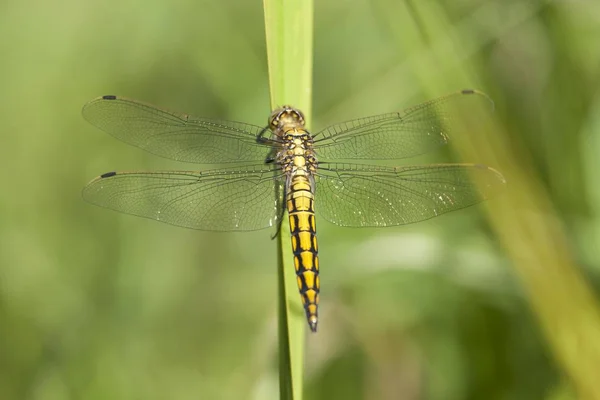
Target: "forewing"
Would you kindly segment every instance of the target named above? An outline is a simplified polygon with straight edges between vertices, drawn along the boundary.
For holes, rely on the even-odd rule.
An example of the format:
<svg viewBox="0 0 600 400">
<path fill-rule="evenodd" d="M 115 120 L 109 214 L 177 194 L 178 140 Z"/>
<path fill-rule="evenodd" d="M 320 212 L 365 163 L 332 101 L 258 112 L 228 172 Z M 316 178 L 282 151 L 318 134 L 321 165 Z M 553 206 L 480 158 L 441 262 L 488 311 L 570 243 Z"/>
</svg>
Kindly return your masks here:
<svg viewBox="0 0 600 400">
<path fill-rule="evenodd" d="M 353 120 L 331 126 L 314 135 L 315 143 L 315 151 L 319 160 L 370 159 L 379 160 L 407 158 L 426 153 L 446 143 L 449 137 L 461 130 L 461 122 L 463 117 L 483 109 L 493 109 L 493 103 L 486 94 L 472 90 L 464 90 L 417 105 L 401 112 L 385 114 Z"/>
<path fill-rule="evenodd" d="M 468 164 L 445 164 L 399 167 L 395 168 L 358 165 L 354 164 L 334 164 L 319 168 L 315 201 L 316 213 L 337 225 L 356 227 L 378 227 L 408 224 L 428 219 L 452 211 L 468 207 L 486 199 L 503 188 L 505 184 L 504 178 L 498 171 L 482 165 Z"/>
<path fill-rule="evenodd" d="M 112 96 L 104 96 L 91 101 L 85 105 L 82 111 L 84 118 L 93 125 L 121 140 L 160 156 L 184 162 L 209 163 L 262 162 L 271 148 L 256 142 L 256 136 L 262 131 L 262 127 L 241 123 L 192 117 L 185 114 L 177 114 L 134 100 Z"/>
<path fill-rule="evenodd" d="M 283 200 L 276 197 L 275 184 L 279 190 L 285 178 L 277 169 L 275 173 L 269 166 L 258 165 L 238 170 L 231 168 L 202 172 L 175 171 L 161 172 L 111 172 L 96 178 L 83 189 L 83 196 L 85 200 L 94 204 L 125 213 L 152 219 L 178 226 L 195 229 L 214 231 L 247 231 L 261 229 L 278 224 L 278 205 Z"/>
</svg>

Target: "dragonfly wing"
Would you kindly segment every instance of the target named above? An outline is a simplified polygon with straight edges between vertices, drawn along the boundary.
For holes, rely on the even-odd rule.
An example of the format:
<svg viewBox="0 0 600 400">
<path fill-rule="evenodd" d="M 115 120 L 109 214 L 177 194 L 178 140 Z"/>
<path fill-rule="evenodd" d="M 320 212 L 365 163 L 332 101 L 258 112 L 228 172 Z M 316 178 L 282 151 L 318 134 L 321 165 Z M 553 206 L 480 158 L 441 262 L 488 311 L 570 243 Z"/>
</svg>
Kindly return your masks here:
<svg viewBox="0 0 600 400">
<path fill-rule="evenodd" d="M 471 164 L 443 164 L 419 166 L 391 167 L 383 167 L 348 164 L 334 164 L 319 167 L 317 179 L 316 202 L 316 211 L 324 218 L 337 225 L 356 227 L 378 227 L 408 224 L 432 218 L 445 213 L 467 207 L 484 200 L 505 186 L 505 180 L 499 172 L 486 166 Z"/>
<path fill-rule="evenodd" d="M 314 135 L 315 143 L 315 152 L 320 160 L 359 159 L 401 159 L 426 153 L 446 143 L 449 137 L 461 129 L 462 117 L 471 114 L 482 107 L 493 108 L 493 103 L 487 95 L 473 90 L 463 90 L 418 105 L 400 112 L 385 114 L 353 120 L 331 126 Z"/>
<path fill-rule="evenodd" d="M 278 224 L 278 204 L 282 202 L 281 187 L 286 177 L 279 171 L 263 164 L 244 168 L 244 170 L 230 168 L 201 172 L 176 171 L 160 172 L 113 172 L 105 174 L 91 181 L 83 190 L 83 196 L 85 200 L 94 204 L 121 212 L 157 220 L 170 224 L 194 229 L 218 231 L 247 231 L 261 229 Z M 276 199 L 276 189 L 280 197 Z"/>
<path fill-rule="evenodd" d="M 93 125 L 121 140 L 160 156 L 180 161 L 198 163 L 262 162 L 271 148 L 256 142 L 256 138 L 263 128 L 248 124 L 192 117 L 186 114 L 177 114 L 134 100 L 112 96 L 104 96 L 88 102 L 82 110 L 84 118 Z"/>
</svg>

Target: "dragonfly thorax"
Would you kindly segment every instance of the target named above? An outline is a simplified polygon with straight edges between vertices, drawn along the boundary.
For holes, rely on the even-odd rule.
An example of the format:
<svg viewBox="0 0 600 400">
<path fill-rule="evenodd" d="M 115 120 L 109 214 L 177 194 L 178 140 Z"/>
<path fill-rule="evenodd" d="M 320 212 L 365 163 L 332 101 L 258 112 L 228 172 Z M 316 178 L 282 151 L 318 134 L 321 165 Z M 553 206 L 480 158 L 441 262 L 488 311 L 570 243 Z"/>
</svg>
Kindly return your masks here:
<svg viewBox="0 0 600 400">
<path fill-rule="evenodd" d="M 294 173 L 298 172 L 310 174 L 314 173 L 318 165 L 313 146 L 313 138 L 307 131 L 301 128 L 291 128 L 280 135 L 282 142 L 282 146 L 277 155 L 277 161 L 284 171 Z"/>
<path fill-rule="evenodd" d="M 303 113 L 299 110 L 293 107 L 289 106 L 284 106 L 277 109 L 272 112 L 269 118 L 269 126 L 274 133 L 278 135 L 278 132 L 285 132 L 287 129 L 297 127 L 304 127 L 305 123 L 305 119 Z"/>
</svg>

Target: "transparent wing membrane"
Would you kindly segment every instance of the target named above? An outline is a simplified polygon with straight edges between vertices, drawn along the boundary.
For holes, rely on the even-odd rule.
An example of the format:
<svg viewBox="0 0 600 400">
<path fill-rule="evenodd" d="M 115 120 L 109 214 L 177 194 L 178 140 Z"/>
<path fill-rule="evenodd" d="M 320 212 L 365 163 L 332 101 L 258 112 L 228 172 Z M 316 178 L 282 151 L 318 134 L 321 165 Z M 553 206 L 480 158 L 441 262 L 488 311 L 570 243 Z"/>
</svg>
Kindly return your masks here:
<svg viewBox="0 0 600 400">
<path fill-rule="evenodd" d="M 381 227 L 408 224 L 432 218 L 445 213 L 467 207 L 486 199 L 505 185 L 504 179 L 500 173 L 486 166 L 470 164 L 446 164 L 398 167 L 380 167 L 351 164 L 332 164 L 319 168 L 315 200 L 317 214 L 337 225 L 353 227 Z"/>
<path fill-rule="evenodd" d="M 185 114 L 175 114 L 138 101 L 112 96 L 104 96 L 91 101 L 85 105 L 82 112 L 85 119 L 95 126 L 123 141 L 146 150 L 151 153 L 174 160 L 203 164 L 247 162 L 263 162 L 270 148 L 256 142 L 256 138 L 263 128 L 249 124 L 192 117 Z"/>
<path fill-rule="evenodd" d="M 89 202 L 118 211 L 188 228 L 217 231 L 243 231 L 259 229 L 277 225 L 283 214 L 283 197 L 287 176 L 276 162 L 264 164 L 266 156 L 274 154 L 271 142 L 257 144 L 257 136 L 263 131 L 261 127 L 242 123 L 213 120 L 172 113 L 137 101 L 106 95 L 88 103 L 83 110 L 84 117 L 95 126 L 126 142 L 161 156 L 181 161 L 200 163 L 240 163 L 237 167 L 199 172 L 123 172 L 103 174 L 84 187 L 83 196 Z M 331 126 L 314 135 L 314 149 L 319 161 L 316 177 L 315 209 L 318 214 L 337 225 L 357 227 L 376 227 L 402 225 L 421 221 L 475 204 L 491 196 L 505 185 L 503 176 L 492 168 L 471 164 L 448 164 L 396 167 L 384 167 L 336 162 L 340 160 L 362 159 L 367 160 L 398 159 L 422 154 L 446 143 L 449 137 L 461 130 L 462 118 L 494 106 L 486 94 L 466 89 L 399 112 L 357 119 Z"/>
<path fill-rule="evenodd" d="M 286 178 L 279 172 L 275 178 L 273 169 L 263 164 L 238 170 L 232 168 L 201 172 L 121 172 L 105 174 L 95 179 L 84 188 L 83 195 L 85 200 L 97 205 L 125 213 L 153 219 L 174 225 L 195 229 L 214 231 L 249 231 L 278 225 L 278 212 L 282 199 L 275 199 L 275 185 L 282 185 Z"/>
<path fill-rule="evenodd" d="M 465 90 L 432 100 L 402 111 L 357 119 L 330 126 L 314 135 L 315 143 L 315 151 L 319 160 L 370 159 L 378 160 L 407 158 L 426 153 L 446 143 L 449 137 L 461 130 L 461 118 L 484 108 L 493 109 L 493 103 L 488 96 L 478 91 Z"/>
</svg>

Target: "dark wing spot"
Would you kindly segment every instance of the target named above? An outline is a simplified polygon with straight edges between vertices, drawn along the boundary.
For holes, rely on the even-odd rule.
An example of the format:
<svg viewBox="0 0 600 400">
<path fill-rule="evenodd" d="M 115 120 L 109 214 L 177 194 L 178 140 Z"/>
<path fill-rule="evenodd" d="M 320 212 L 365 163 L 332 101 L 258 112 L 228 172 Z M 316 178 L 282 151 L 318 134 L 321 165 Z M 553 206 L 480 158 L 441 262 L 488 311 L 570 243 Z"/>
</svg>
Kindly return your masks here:
<svg viewBox="0 0 600 400">
<path fill-rule="evenodd" d="M 476 92 L 472 89 L 465 89 L 461 91 L 461 93 L 466 95 L 470 94 L 474 94 Z"/>
<path fill-rule="evenodd" d="M 117 173 L 113 171 L 114 172 L 103 173 L 105 174 L 100 175 L 100 178 L 107 178 L 115 176 Z"/>
<path fill-rule="evenodd" d="M 116 100 L 117 98 L 117 96 L 113 95 L 106 95 L 102 97 L 102 99 L 107 100 Z"/>
</svg>

